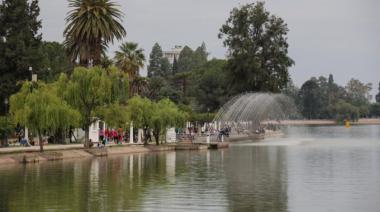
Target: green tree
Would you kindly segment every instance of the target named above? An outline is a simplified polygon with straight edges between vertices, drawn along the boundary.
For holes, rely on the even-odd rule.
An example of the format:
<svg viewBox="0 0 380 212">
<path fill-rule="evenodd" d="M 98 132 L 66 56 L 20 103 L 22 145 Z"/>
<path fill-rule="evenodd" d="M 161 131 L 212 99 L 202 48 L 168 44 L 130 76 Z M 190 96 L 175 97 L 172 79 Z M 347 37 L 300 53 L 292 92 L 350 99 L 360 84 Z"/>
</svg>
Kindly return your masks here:
<svg viewBox="0 0 380 212">
<path fill-rule="evenodd" d="M 158 101 L 164 98 L 168 98 L 172 101 L 176 103 L 180 102 L 182 98 L 182 92 L 174 87 L 171 82 L 172 81 L 171 77 L 167 79 L 163 77 L 153 77 L 155 78 L 150 78 L 149 84 L 151 89 L 150 88 L 150 93 L 149 97 L 154 100 Z"/>
<path fill-rule="evenodd" d="M 161 61 L 163 57 L 162 49 L 160 45 L 157 43 L 155 43 L 150 54 L 149 59 L 149 64 L 147 68 L 147 71 L 148 77 L 158 76 L 161 71 Z"/>
<path fill-rule="evenodd" d="M 172 73 L 172 66 L 167 58 L 163 57 L 160 62 L 161 65 L 160 69 L 159 76 L 163 77 L 167 77 L 171 75 Z"/>
<path fill-rule="evenodd" d="M 113 60 L 108 57 L 108 56 L 104 54 L 105 55 L 102 55 L 100 64 L 102 68 L 106 69 L 114 65 L 114 64 Z"/>
<path fill-rule="evenodd" d="M 373 117 L 380 117 L 380 103 L 373 103 L 372 105 L 371 103 L 370 110 L 370 115 Z"/>
<path fill-rule="evenodd" d="M 172 68 L 172 74 L 174 74 L 178 73 L 178 64 L 177 59 L 175 56 L 173 61 Z"/>
<path fill-rule="evenodd" d="M 79 120 L 79 113 L 67 104 L 67 103 L 57 96 L 55 89 L 50 86 L 40 82 L 38 83 L 34 83 L 26 82 L 18 93 L 11 96 L 10 101 L 10 113 L 12 114 L 14 122 L 26 126 L 39 137 L 40 151 L 43 151 L 43 141 L 42 136 L 45 134 L 53 134 L 59 130 L 67 129 L 71 126 L 76 126 Z"/>
<path fill-rule="evenodd" d="M 114 128 L 118 128 L 120 127 L 125 128 L 127 127 L 127 123 L 129 123 L 129 116 L 127 108 L 123 105 L 118 102 L 115 102 L 110 104 L 106 107 L 100 107 L 96 112 L 97 117 L 98 117 L 103 120 L 107 123 L 107 126 Z"/>
<path fill-rule="evenodd" d="M 64 31 L 65 41 L 65 45 L 72 60 L 75 61 L 80 57 L 80 64 L 86 66 L 91 64 L 95 65 L 99 65 L 101 61 L 101 56 L 104 49 L 109 43 L 114 41 L 115 38 L 119 40 L 123 38 L 127 33 L 121 23 L 121 21 L 123 14 L 119 9 L 119 5 L 109 0 L 69 0 L 69 6 L 71 9 L 66 18 L 66 27 Z"/>
<path fill-rule="evenodd" d="M 21 85 L 20 81 L 30 78 L 30 73 L 28 68 L 32 67 L 35 72 L 41 71 L 43 59 L 43 56 L 41 50 L 41 34 L 38 32 L 41 27 L 41 22 L 38 18 L 40 10 L 39 9 L 37 0 L 33 0 L 29 1 L 25 0 L 4 0 L 0 5 L 0 77 L 0 99 L 3 99 L 18 91 Z M 1 109 L 0 113 L 5 112 Z"/>
<path fill-rule="evenodd" d="M 357 121 L 359 119 L 360 111 L 359 111 L 360 109 L 349 103 L 344 101 L 345 100 L 338 100 L 336 104 L 334 106 L 334 110 L 333 110 L 336 120 L 340 122 L 346 119 L 353 121 Z"/>
<path fill-rule="evenodd" d="M 179 109 L 173 102 L 168 99 L 163 99 L 158 102 L 152 104 L 152 114 L 150 123 L 156 143 L 158 146 L 160 143 L 160 134 L 164 134 L 165 136 L 167 128 L 174 127 L 182 127 L 184 124 L 186 117 L 186 113 L 183 112 L 179 110 Z"/>
<path fill-rule="evenodd" d="M 239 93 L 249 91 L 267 91 L 278 92 L 285 87 L 289 79 L 288 68 L 294 64 L 293 60 L 288 55 L 288 45 L 286 36 L 289 30 L 285 22 L 280 18 L 269 13 L 264 7 L 264 2 L 259 2 L 244 5 L 239 8 L 235 8 L 231 11 L 230 16 L 220 30 L 219 38 L 224 38 L 224 45 L 228 47 L 229 53 L 229 58 L 227 66 L 229 73 L 230 83 L 234 93 Z"/>
<path fill-rule="evenodd" d="M 213 59 L 205 64 L 199 69 L 194 71 L 193 75 L 191 77 L 191 96 L 195 97 L 198 105 L 198 110 L 203 112 L 214 111 L 218 110 L 228 99 L 229 88 L 227 84 L 227 74 L 225 69 L 226 61 L 222 60 Z"/>
<path fill-rule="evenodd" d="M 194 56 L 194 52 L 190 47 L 186 46 L 185 46 L 180 53 L 179 58 L 178 56 L 178 61 L 176 61 L 178 66 L 176 72 L 180 72 L 178 73 L 191 71 L 195 68 L 194 63 L 195 65 Z"/>
<path fill-rule="evenodd" d="M 150 96 L 150 92 L 149 79 L 146 77 L 136 77 L 131 83 L 131 93 L 134 95 L 138 95 L 143 97 Z"/>
<path fill-rule="evenodd" d="M 42 42 L 42 51 L 44 55 L 44 60 L 41 75 L 39 75 L 39 78 L 43 79 L 44 81 L 51 82 L 55 80 L 59 77 L 60 73 L 66 73 L 68 74 L 72 72 L 73 67 L 69 59 L 65 53 L 65 49 L 63 45 L 57 42 L 49 42 L 46 41 Z"/>
<path fill-rule="evenodd" d="M 5 116 L 0 116 L 0 146 L 7 146 L 8 144 L 8 140 L 9 135 L 11 135 L 14 130 L 14 126 L 15 127 L 12 121 L 12 116 L 11 118 L 8 114 Z"/>
<path fill-rule="evenodd" d="M 99 67 L 89 68 L 89 69 L 82 67 L 76 67 L 70 79 L 63 75 L 61 76 L 57 85 L 63 98 L 74 108 L 80 112 L 80 123 L 85 133 L 85 147 L 89 147 L 89 127 L 96 119 L 96 113 L 100 108 L 119 101 L 123 93 L 122 89 L 128 88 L 128 78 L 122 77 L 123 80 L 119 80 L 117 70 L 105 70 Z M 124 83 L 124 85 L 120 87 L 120 83 Z M 123 76 L 121 72 L 119 76 Z"/>
<path fill-rule="evenodd" d="M 194 52 L 193 56 L 194 64 L 194 69 L 198 69 L 204 65 L 207 62 L 208 54 L 206 47 L 206 44 L 203 42 Z"/>
<path fill-rule="evenodd" d="M 144 135 L 147 135 L 147 130 L 152 123 L 152 118 L 151 120 L 152 114 L 152 103 L 149 99 L 145 98 L 141 98 L 140 96 L 135 96 L 129 100 L 127 106 L 128 113 L 130 117 L 129 118 L 133 123 L 133 127 L 144 129 Z M 147 144 L 146 136 L 144 136 L 144 144 Z"/>
<path fill-rule="evenodd" d="M 380 103 L 380 81 L 378 87 L 378 92 L 375 97 L 377 103 Z"/>
<path fill-rule="evenodd" d="M 311 79 L 311 80 L 306 81 L 302 86 L 299 93 L 300 97 L 299 97 L 301 101 L 302 111 L 303 116 L 309 119 L 313 119 L 320 118 L 320 113 L 321 103 L 320 99 L 319 86 L 315 79 Z"/>
<path fill-rule="evenodd" d="M 120 50 L 115 52 L 115 62 L 117 67 L 118 67 L 129 75 L 129 79 L 132 81 L 139 76 L 139 69 L 144 67 L 145 57 L 144 52 L 143 54 L 143 49 L 139 48 L 137 43 L 129 42 L 125 42 L 120 46 Z"/>
<path fill-rule="evenodd" d="M 366 84 L 356 79 L 352 79 L 347 83 L 346 88 L 346 90 L 351 103 L 356 106 L 368 105 L 369 103 L 368 99 L 367 98 L 368 95 L 370 90 L 372 89 L 372 84 L 370 83 Z"/>
</svg>

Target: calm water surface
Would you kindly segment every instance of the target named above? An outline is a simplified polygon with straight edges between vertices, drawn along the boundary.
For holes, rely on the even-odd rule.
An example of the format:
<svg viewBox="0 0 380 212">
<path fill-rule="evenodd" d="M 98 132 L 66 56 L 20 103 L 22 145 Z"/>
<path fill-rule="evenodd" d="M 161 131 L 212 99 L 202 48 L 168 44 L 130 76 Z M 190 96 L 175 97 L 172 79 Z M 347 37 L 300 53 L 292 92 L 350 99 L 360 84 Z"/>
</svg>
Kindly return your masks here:
<svg viewBox="0 0 380 212">
<path fill-rule="evenodd" d="M 154 154 L 140 154 L 83 160 L 63 161 L 0 167 L 0 211 L 255 211 L 259 212 L 272 211 L 361 211 L 379 211 L 380 191 L 380 126 L 355 126 L 349 129 L 334 126 L 322 127 L 292 127 L 284 129 L 285 135 L 280 138 L 267 139 L 259 143 L 247 142 L 235 143 L 226 150 L 169 152 Z"/>
</svg>

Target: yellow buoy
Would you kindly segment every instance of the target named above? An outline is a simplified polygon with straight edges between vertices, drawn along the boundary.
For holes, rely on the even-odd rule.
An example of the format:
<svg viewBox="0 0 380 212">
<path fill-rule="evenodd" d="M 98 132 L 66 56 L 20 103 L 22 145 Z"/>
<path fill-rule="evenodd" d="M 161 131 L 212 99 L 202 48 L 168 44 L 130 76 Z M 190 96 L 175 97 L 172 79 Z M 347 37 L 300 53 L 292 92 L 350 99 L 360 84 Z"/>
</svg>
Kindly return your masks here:
<svg viewBox="0 0 380 212">
<path fill-rule="evenodd" d="M 345 126 L 346 128 L 350 128 L 350 121 L 349 120 L 345 120 Z"/>
</svg>

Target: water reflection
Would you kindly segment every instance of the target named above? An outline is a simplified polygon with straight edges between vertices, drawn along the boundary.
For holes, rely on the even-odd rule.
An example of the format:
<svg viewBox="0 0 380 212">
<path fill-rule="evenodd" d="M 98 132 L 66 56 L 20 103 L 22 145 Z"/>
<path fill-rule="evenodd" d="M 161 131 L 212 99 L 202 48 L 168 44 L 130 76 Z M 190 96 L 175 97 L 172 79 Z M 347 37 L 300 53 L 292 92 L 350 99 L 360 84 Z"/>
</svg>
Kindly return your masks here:
<svg viewBox="0 0 380 212">
<path fill-rule="evenodd" d="M 0 211 L 203 211 L 361 211 L 376 211 L 377 202 L 380 198 L 380 126 L 360 126 L 347 129 L 340 127 L 287 128 L 286 137 L 271 139 L 258 143 L 250 143 L 234 144 L 228 149 L 213 151 L 199 151 L 165 152 L 153 154 L 142 154 L 111 156 L 107 157 L 12 166 L 0 166 Z"/>
<path fill-rule="evenodd" d="M 232 149 L 231 147 L 227 160 L 225 169 L 227 174 L 227 192 L 231 211 L 287 211 L 287 172 L 286 165 L 287 161 L 286 152 L 283 148 L 271 147 L 266 147 L 248 148 L 245 146 L 236 146 Z"/>
</svg>

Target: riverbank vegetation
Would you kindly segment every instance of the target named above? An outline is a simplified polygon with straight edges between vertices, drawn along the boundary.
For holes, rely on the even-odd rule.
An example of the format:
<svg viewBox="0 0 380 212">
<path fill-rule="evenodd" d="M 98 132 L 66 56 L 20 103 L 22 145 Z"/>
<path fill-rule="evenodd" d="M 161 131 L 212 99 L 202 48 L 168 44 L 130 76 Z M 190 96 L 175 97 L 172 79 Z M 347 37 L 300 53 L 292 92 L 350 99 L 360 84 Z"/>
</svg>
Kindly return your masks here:
<svg viewBox="0 0 380 212">
<path fill-rule="evenodd" d="M 373 86 L 352 78 L 344 87 L 336 84 L 332 75 L 328 76 L 313 77 L 300 87 L 294 85 L 290 77 L 289 70 L 295 63 L 288 53 L 287 35 L 289 31 L 285 20 L 267 11 L 263 2 L 247 4 L 234 8 L 225 22 L 220 28 L 219 38 L 228 50 L 227 59 L 210 59 L 205 42 L 195 49 L 185 45 L 178 57 L 171 62 L 165 57 L 159 43 L 155 43 L 150 53 L 147 68 L 147 77 L 141 76 L 140 71 L 146 63 L 144 50 L 136 43 L 124 40 L 127 31 L 122 24 L 124 16 L 117 4 L 109 0 L 99 1 L 70 0 L 70 11 L 66 19 L 66 27 L 63 33 L 65 38 L 64 43 L 42 41 L 42 36 L 39 32 L 41 25 L 37 0 L 4 0 L 0 6 L 0 49 L 5 50 L 0 52 L 0 99 L 10 99 L 10 103 L 1 108 L 0 114 L 10 113 L 6 119 L 1 117 L 1 134 L 5 137 L 12 127 L 7 123 L 27 125 L 36 135 L 50 135 L 65 134 L 69 128 L 78 127 L 83 128 L 86 133 L 85 146 L 89 146 L 88 127 L 98 118 L 105 120 L 112 127 L 127 128 L 132 121 L 135 127 L 143 129 L 147 139 L 147 131 L 152 131 L 157 144 L 168 127 L 183 127 L 186 120 L 203 123 L 211 121 L 214 114 L 232 97 L 243 92 L 281 92 L 292 97 L 304 118 L 315 119 L 357 120 L 362 117 L 380 117 L 380 87 L 376 99 L 377 103 L 371 103 L 368 97 Z M 115 40 L 123 41 L 114 57 L 108 55 L 108 45 Z M 30 82 L 32 73 L 38 75 L 38 81 Z"/>
</svg>

